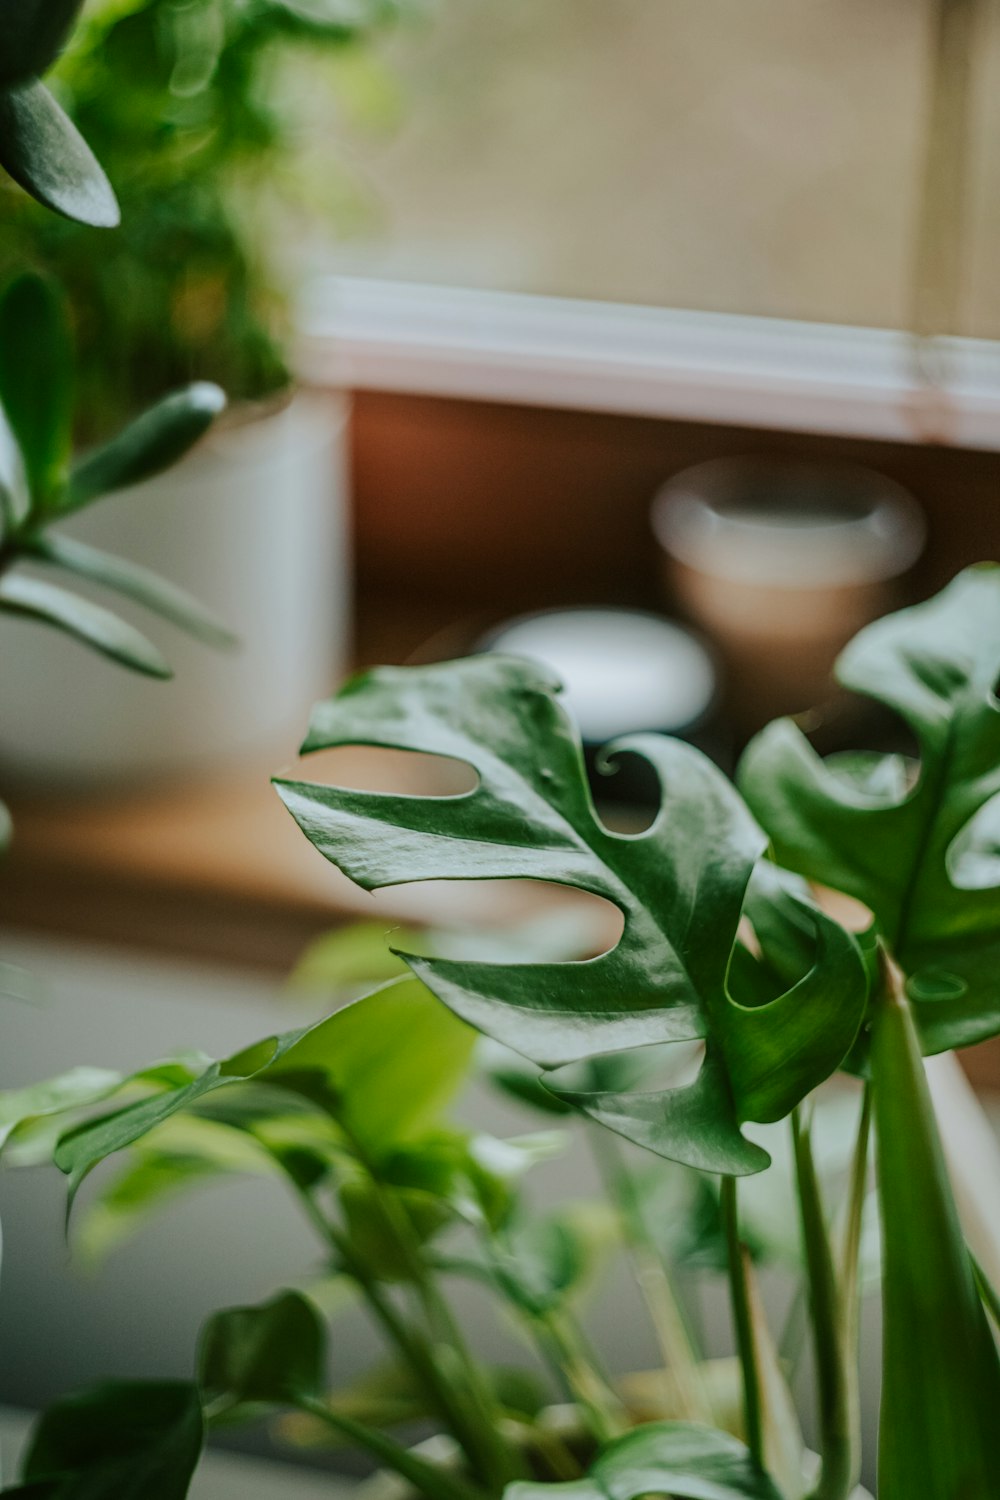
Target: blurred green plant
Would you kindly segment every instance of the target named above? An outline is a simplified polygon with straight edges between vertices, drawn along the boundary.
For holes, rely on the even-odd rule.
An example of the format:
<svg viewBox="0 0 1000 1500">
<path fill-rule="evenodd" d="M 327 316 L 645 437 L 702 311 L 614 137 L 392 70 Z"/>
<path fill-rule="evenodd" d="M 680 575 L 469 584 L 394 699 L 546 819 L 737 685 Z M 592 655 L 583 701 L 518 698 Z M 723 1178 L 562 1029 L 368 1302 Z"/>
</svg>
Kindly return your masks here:
<svg viewBox="0 0 1000 1500">
<path fill-rule="evenodd" d="M 50 209 L 80 223 L 96 227 L 112 227 L 120 221 L 115 194 L 91 150 L 40 79 L 55 61 L 76 19 L 83 0 L 2 0 L 0 7 L 0 165 L 29 194 Z"/>
<path fill-rule="evenodd" d="M 95 0 L 82 17 L 71 48 L 55 67 L 52 84 L 114 181 L 122 210 L 121 229 L 96 248 L 80 226 L 42 215 L 28 201 L 9 204 L 0 256 L 0 274 L 28 265 L 53 274 L 67 289 L 86 383 L 76 409 L 78 434 L 88 441 L 104 434 L 169 389 L 194 378 L 216 380 L 234 400 L 266 398 L 285 387 L 289 378 L 283 351 L 288 319 L 272 229 L 302 239 L 304 203 L 316 217 L 336 168 L 325 147 L 322 174 L 303 185 L 299 168 L 309 115 L 332 82 L 313 67 L 357 58 L 365 39 L 417 0 Z"/>
</svg>

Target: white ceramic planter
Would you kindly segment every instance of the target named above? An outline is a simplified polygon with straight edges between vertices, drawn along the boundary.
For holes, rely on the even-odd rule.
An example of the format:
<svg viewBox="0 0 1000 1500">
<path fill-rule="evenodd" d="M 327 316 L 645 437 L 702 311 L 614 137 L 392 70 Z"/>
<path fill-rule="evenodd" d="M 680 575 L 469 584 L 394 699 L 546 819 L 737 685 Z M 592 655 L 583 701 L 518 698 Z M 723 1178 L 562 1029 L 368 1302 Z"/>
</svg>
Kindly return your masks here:
<svg viewBox="0 0 1000 1500">
<path fill-rule="evenodd" d="M 9 617 L 0 617 L 0 758 L 5 774 L 26 781 L 88 783 L 194 770 L 240 759 L 288 758 L 299 742 L 312 701 L 334 689 L 348 661 L 349 563 L 346 443 L 347 398 L 303 394 L 279 412 L 241 422 L 238 412 L 173 470 L 136 489 L 107 498 L 66 526 L 67 532 L 153 568 L 199 597 L 241 638 L 239 651 L 214 652 L 128 603 L 121 610 L 158 642 L 176 672 L 171 682 L 148 681 L 96 657 L 57 632 Z"/>
</svg>

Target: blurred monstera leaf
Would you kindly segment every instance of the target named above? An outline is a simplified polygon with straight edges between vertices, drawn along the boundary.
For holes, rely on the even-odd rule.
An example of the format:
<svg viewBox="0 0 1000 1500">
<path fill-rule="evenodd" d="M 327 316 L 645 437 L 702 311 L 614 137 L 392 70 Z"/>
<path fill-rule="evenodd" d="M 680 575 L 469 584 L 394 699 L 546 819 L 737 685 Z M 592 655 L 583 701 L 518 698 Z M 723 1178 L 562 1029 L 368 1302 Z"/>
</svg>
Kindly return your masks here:
<svg viewBox="0 0 1000 1500">
<path fill-rule="evenodd" d="M 350 744 L 368 744 L 451 757 L 471 765 L 479 777 L 474 791 L 451 797 L 398 796 L 280 779 L 276 788 L 301 828 L 321 852 L 367 889 L 415 880 L 521 878 L 560 883 L 604 897 L 624 914 L 624 930 L 616 947 L 594 959 L 566 962 L 481 962 L 407 956 L 412 969 L 457 1015 L 546 1068 L 653 1043 L 704 1041 L 705 1056 L 695 1080 L 685 1086 L 640 1092 L 569 1093 L 574 1102 L 617 1132 L 668 1157 L 720 1173 L 747 1174 L 767 1165 L 767 1154 L 742 1136 L 740 1122 L 778 1120 L 840 1063 L 858 1030 L 867 992 L 862 964 L 852 940 L 816 907 L 803 908 L 815 934 L 813 962 L 797 982 L 776 993 L 764 969 L 737 937 L 747 884 L 767 841 L 732 787 L 704 755 L 679 742 L 653 735 L 635 736 L 610 748 L 646 757 L 660 777 L 665 802 L 648 830 L 628 837 L 605 829 L 590 800 L 577 731 L 557 701 L 558 685 L 545 671 L 523 660 L 485 657 L 457 663 L 364 673 L 315 710 L 303 752 Z M 776 898 L 799 912 L 795 896 L 781 892 Z"/>
<path fill-rule="evenodd" d="M 119 223 L 119 210 L 112 187 L 86 143 L 39 77 L 53 62 L 63 46 L 83 0 L 0 0 L 0 164 L 20 186 L 44 205 L 69 218 L 96 227 L 113 227 Z"/>
<path fill-rule="evenodd" d="M 661 1422 L 640 1427 L 606 1446 L 583 1478 L 553 1485 L 528 1482 L 514 1484 L 507 1492 L 508 1500 L 637 1500 L 641 1495 L 668 1494 L 676 1500 L 780 1500 L 779 1491 L 739 1440 L 709 1427 L 677 1422 Z"/>
<path fill-rule="evenodd" d="M 791 719 L 773 723 L 749 746 L 740 769 L 739 786 L 770 838 L 781 864 L 857 898 L 874 913 L 879 935 L 904 970 L 924 1053 L 973 1044 L 1000 1032 L 1000 924 L 1000 704 L 995 693 L 1000 670 L 1000 567 L 985 564 L 964 571 L 936 598 L 876 622 L 861 632 L 838 659 L 837 678 L 845 687 L 878 700 L 900 714 L 919 742 L 919 762 L 902 754 L 848 753 L 821 759 Z"/>
</svg>

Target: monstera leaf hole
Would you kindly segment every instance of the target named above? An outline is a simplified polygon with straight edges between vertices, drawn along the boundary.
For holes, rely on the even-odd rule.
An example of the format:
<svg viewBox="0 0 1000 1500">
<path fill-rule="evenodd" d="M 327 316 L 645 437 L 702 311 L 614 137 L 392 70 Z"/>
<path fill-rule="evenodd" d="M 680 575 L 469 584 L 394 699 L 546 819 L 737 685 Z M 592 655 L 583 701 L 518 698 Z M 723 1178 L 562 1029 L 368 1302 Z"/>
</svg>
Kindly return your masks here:
<svg viewBox="0 0 1000 1500">
<path fill-rule="evenodd" d="M 479 781 L 476 773 L 467 762 L 443 755 L 365 745 L 361 747 L 338 747 L 311 752 L 291 769 L 294 776 L 306 771 L 311 782 L 353 790 L 442 798 L 466 795 L 476 790 Z"/>
<path fill-rule="evenodd" d="M 1000 793 L 996 793 L 980 806 L 951 842 L 946 855 L 946 867 L 951 882 L 958 890 L 979 891 L 1000 888 Z"/>
</svg>

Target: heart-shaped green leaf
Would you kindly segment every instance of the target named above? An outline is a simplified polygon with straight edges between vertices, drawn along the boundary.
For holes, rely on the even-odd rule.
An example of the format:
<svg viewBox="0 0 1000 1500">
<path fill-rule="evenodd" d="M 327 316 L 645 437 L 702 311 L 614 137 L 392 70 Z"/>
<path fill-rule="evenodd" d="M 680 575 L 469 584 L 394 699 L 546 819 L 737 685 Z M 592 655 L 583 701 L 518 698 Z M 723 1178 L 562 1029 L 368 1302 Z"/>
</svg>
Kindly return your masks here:
<svg viewBox="0 0 1000 1500">
<path fill-rule="evenodd" d="M 42 204 L 68 218 L 96 227 L 115 227 L 120 221 L 118 205 L 111 185 L 86 142 L 43 84 L 35 80 L 0 90 L 0 164 L 18 184 Z"/>
<path fill-rule="evenodd" d="M 416 669 L 383 669 L 358 677 L 315 711 L 303 752 L 347 744 L 370 744 L 453 757 L 472 766 L 480 779 L 474 792 L 442 798 L 374 794 L 286 779 L 276 783 L 283 800 L 315 847 L 367 889 L 421 879 L 529 878 L 577 887 L 614 903 L 624 915 L 624 933 L 612 951 L 582 963 L 490 963 L 407 957 L 414 972 L 463 1019 L 546 1067 L 652 1043 L 705 1040 L 705 1063 L 692 1085 L 667 1091 L 586 1098 L 576 1101 L 622 1134 L 667 1156 L 718 1172 L 738 1174 L 761 1170 L 769 1158 L 740 1133 L 741 1120 L 776 1120 L 838 1066 L 859 1028 L 867 984 L 852 940 L 817 909 L 806 909 L 816 935 L 813 968 L 783 993 L 747 986 L 747 1005 L 729 989 L 734 951 L 740 951 L 741 986 L 756 964 L 735 942 L 747 885 L 765 839 L 730 784 L 702 754 L 678 741 L 646 734 L 612 747 L 611 753 L 640 753 L 654 766 L 664 790 L 665 803 L 647 831 L 629 837 L 606 830 L 591 805 L 578 734 L 557 701 L 558 684 L 539 667 L 512 659 L 485 657 Z"/>
<path fill-rule="evenodd" d="M 924 1051 L 930 1053 L 975 1043 L 1000 1032 L 1000 924 L 1000 708 L 995 691 L 1000 669 L 1000 568 L 987 565 L 966 570 L 933 600 L 869 625 L 842 654 L 836 672 L 843 686 L 880 700 L 902 716 L 920 743 L 920 765 L 898 755 L 855 754 L 822 760 L 790 719 L 771 724 L 749 747 L 740 770 L 740 787 L 771 838 L 780 863 L 859 899 L 874 913 L 881 936 L 905 972 Z"/>
<path fill-rule="evenodd" d="M 74 382 L 74 355 L 65 300 L 60 290 L 46 278 L 31 273 L 19 276 L 6 287 L 0 299 L 0 399 L 21 454 L 33 507 L 44 509 L 61 485 L 71 446 Z"/>
<path fill-rule="evenodd" d="M 555 1484 L 517 1483 L 509 1487 L 504 1500 L 634 1500 L 647 1495 L 669 1495 L 674 1500 L 782 1500 L 773 1482 L 755 1463 L 744 1445 L 726 1433 L 695 1424 L 664 1422 L 642 1426 L 611 1443 L 600 1455 L 583 1479 Z"/>
<path fill-rule="evenodd" d="M 225 407 L 227 398 L 219 387 L 207 382 L 199 382 L 166 397 L 137 418 L 106 444 L 89 454 L 74 467 L 65 493 L 60 499 L 59 512 L 66 514 L 82 508 L 101 496 L 140 483 L 169 468 L 185 455 L 205 433 Z"/>
<path fill-rule="evenodd" d="M 39 76 L 47 70 L 61 49 L 81 7 L 82 0 L 0 0 L 0 34 L 3 38 L 3 50 L 0 56 L 0 87 Z"/>
<path fill-rule="evenodd" d="M 59 1401 L 45 1412 L 34 1432 L 23 1468 L 23 1480 L 31 1484 L 53 1483 L 51 1494 L 61 1500 L 184 1500 L 203 1445 L 202 1411 L 197 1388 L 189 1382 L 108 1382 Z"/>
<path fill-rule="evenodd" d="M 260 1306 L 227 1309 L 214 1314 L 203 1330 L 199 1352 L 199 1382 L 208 1400 L 227 1398 L 238 1403 L 282 1404 L 300 1397 L 318 1397 L 325 1385 L 325 1330 L 313 1305 L 299 1293 L 286 1290 Z"/>
<path fill-rule="evenodd" d="M 17 574 L 9 574 L 0 580 L 0 610 L 29 617 L 57 628 L 111 659 L 144 675 L 164 679 L 172 677 L 171 668 L 157 648 L 132 626 L 101 606 L 41 579 Z"/>
</svg>

